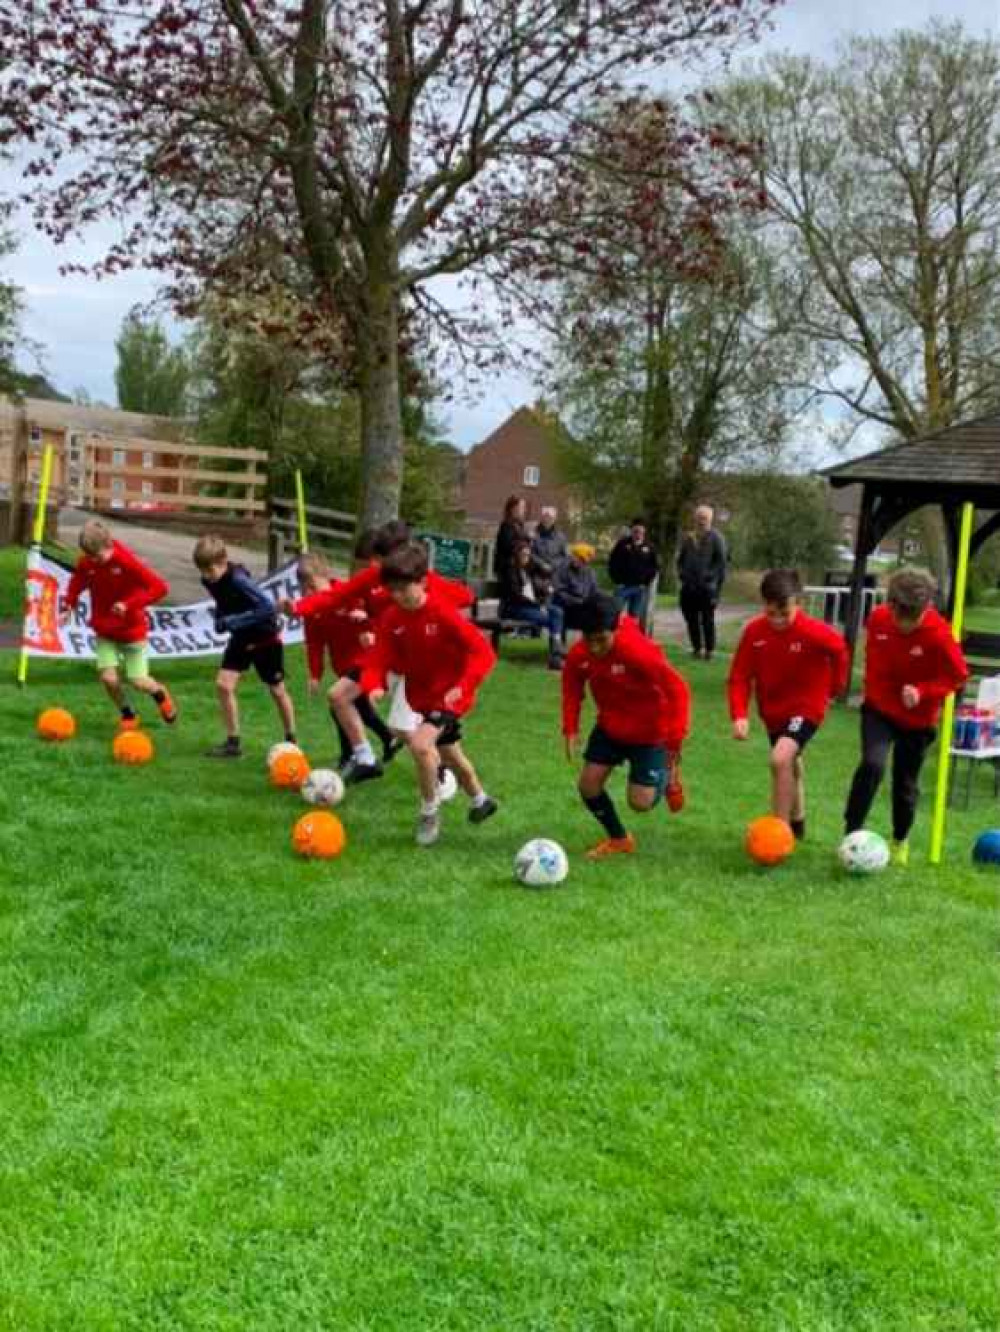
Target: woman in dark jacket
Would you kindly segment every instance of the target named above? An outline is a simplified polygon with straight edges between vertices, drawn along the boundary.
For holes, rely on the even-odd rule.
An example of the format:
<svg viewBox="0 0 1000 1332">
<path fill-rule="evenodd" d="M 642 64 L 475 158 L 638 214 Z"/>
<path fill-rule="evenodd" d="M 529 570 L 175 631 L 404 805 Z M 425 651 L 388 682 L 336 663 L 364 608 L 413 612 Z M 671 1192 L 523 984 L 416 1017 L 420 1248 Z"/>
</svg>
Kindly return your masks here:
<svg viewBox="0 0 1000 1332">
<path fill-rule="evenodd" d="M 502 619 L 526 623 L 546 628 L 549 636 L 549 665 L 551 669 L 561 669 L 562 659 L 563 612 L 559 605 L 549 600 L 550 578 L 547 568 L 533 558 L 529 539 L 525 538 L 515 544 L 512 559 L 500 569 L 500 614 Z"/>
<path fill-rule="evenodd" d="M 512 494 L 505 503 L 503 516 L 495 540 L 494 569 L 498 578 L 502 580 L 504 573 L 512 564 L 516 542 L 528 539 L 525 527 L 526 506 L 523 498 Z"/>
</svg>

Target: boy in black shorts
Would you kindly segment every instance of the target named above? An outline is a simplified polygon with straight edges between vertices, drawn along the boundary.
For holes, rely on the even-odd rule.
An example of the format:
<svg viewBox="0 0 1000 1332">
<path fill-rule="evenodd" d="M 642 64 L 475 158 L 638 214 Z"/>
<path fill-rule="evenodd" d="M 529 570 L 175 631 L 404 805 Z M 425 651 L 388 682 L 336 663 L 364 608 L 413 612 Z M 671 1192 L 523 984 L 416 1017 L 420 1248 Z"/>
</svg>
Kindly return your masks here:
<svg viewBox="0 0 1000 1332">
<path fill-rule="evenodd" d="M 681 675 L 669 664 L 661 648 L 643 634 L 636 621 L 622 615 L 613 597 L 599 594 L 582 603 L 578 621 L 583 635 L 566 656 L 562 675 L 563 725 L 567 756 L 572 761 L 577 757 L 580 714 L 585 691 L 588 684 L 598 710 L 596 724 L 587 742 L 578 788 L 585 805 L 605 830 L 606 837 L 587 853 L 590 860 L 636 851 L 635 838 L 625 830 L 606 786 L 615 766 L 628 763 L 628 801 L 631 809 L 646 813 L 666 798 L 672 809 L 680 808 L 679 764 L 681 748 L 689 723 L 689 690 Z"/>
<path fill-rule="evenodd" d="M 216 679 L 217 692 L 226 728 L 226 740 L 208 751 L 207 756 L 215 758 L 238 758 L 242 755 L 237 697 L 240 676 L 252 667 L 270 692 L 282 722 L 286 741 L 295 743 L 295 720 L 293 703 L 284 683 L 283 650 L 276 607 L 270 598 L 259 588 L 245 568 L 229 561 L 225 545 L 218 536 L 208 535 L 199 539 L 194 549 L 193 559 L 202 576 L 202 583 L 216 603 L 216 630 L 230 635 Z"/>
</svg>

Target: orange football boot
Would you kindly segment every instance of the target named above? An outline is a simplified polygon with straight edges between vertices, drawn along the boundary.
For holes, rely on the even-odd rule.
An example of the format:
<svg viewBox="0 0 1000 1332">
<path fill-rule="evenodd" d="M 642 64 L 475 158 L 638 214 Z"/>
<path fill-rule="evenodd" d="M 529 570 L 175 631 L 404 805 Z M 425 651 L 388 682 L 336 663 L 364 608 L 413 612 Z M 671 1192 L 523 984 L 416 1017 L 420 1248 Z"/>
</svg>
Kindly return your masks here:
<svg viewBox="0 0 1000 1332">
<path fill-rule="evenodd" d="M 608 838 L 600 842 L 586 853 L 586 858 L 590 860 L 597 860 L 616 855 L 634 853 L 637 849 L 635 838 L 629 833 L 623 838 Z"/>
<path fill-rule="evenodd" d="M 162 701 L 157 704 L 160 715 L 164 722 L 171 725 L 177 721 L 178 711 L 170 693 L 164 687 Z"/>
</svg>

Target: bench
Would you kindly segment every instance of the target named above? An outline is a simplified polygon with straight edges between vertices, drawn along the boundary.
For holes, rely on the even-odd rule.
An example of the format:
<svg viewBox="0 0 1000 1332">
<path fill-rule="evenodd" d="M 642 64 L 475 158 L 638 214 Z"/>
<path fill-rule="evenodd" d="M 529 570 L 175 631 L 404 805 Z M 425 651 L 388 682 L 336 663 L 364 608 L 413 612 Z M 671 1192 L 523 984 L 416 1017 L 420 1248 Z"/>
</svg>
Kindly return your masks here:
<svg viewBox="0 0 1000 1332">
<path fill-rule="evenodd" d="M 539 638 L 543 631 L 542 626 L 530 624 L 520 620 L 500 617 L 499 582 L 493 578 L 470 583 L 476 596 L 471 613 L 472 622 L 489 636 L 494 650 L 498 653 L 503 635 L 521 638 Z"/>
</svg>

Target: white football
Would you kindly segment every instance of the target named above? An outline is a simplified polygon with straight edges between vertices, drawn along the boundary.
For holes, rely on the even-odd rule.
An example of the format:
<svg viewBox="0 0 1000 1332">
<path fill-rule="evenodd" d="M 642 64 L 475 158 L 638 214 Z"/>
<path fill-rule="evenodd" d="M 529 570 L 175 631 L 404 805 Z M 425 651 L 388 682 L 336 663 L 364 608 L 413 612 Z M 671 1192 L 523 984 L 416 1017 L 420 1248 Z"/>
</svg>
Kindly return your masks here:
<svg viewBox="0 0 1000 1332">
<path fill-rule="evenodd" d="M 557 842 L 543 838 L 536 838 L 525 844 L 516 855 L 514 863 L 514 876 L 524 886 L 539 888 L 557 885 L 567 878 L 569 870 L 568 859 L 564 850 Z"/>
<path fill-rule="evenodd" d="M 438 793 L 439 799 L 443 802 L 447 802 L 453 799 L 457 793 L 458 789 L 457 780 L 454 773 L 449 769 L 445 769 L 439 778 L 438 789 Z"/>
<path fill-rule="evenodd" d="M 867 830 L 858 830 L 846 836 L 838 848 L 838 859 L 843 868 L 852 874 L 861 875 L 876 873 L 886 868 L 889 862 L 889 849 L 885 839 L 878 834 Z"/>
<path fill-rule="evenodd" d="M 345 789 L 343 781 L 337 772 L 331 769 L 313 769 L 300 789 L 303 798 L 308 804 L 324 807 L 332 807 L 338 805 L 344 799 Z"/>
<path fill-rule="evenodd" d="M 302 753 L 299 746 L 290 742 L 278 742 L 269 749 L 267 756 L 267 768 L 270 769 L 277 758 L 284 753 Z"/>
</svg>

